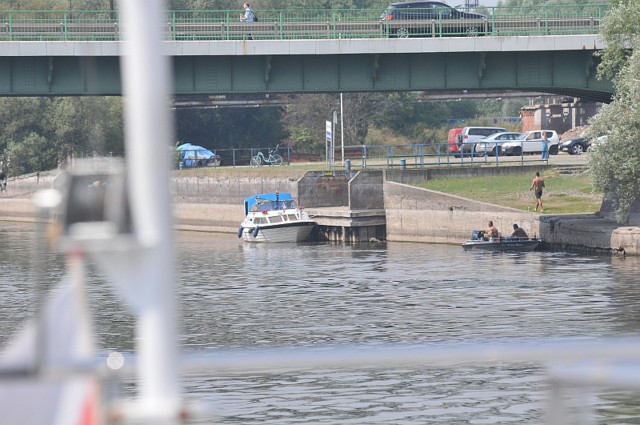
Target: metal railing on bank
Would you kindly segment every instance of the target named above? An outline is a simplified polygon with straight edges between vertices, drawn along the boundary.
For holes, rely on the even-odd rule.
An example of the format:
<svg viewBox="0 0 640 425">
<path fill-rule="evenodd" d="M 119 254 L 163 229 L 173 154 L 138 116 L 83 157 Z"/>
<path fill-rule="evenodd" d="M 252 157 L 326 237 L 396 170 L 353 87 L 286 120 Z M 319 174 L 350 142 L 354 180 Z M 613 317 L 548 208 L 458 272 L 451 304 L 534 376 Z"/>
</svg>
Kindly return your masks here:
<svg viewBox="0 0 640 425">
<path fill-rule="evenodd" d="M 345 168 L 400 168 L 404 169 L 411 168 L 416 168 L 449 166 L 453 167 L 457 166 L 490 165 L 494 166 L 507 165 L 528 165 L 532 163 L 546 163 L 548 159 L 542 159 L 541 153 L 522 153 L 522 149 L 517 155 L 503 155 L 498 151 L 497 156 L 485 151 L 481 153 L 477 152 L 471 153 L 454 152 L 449 150 L 449 146 L 447 142 L 438 143 L 378 146 L 370 146 L 364 145 L 348 146 L 344 147 L 344 156 Z M 336 148 L 334 152 L 334 166 L 342 166 L 342 148 Z M 550 152 L 554 155 L 558 150 Z"/>
<path fill-rule="evenodd" d="M 377 38 L 414 36 L 423 37 L 532 35 L 598 34 L 601 21 L 609 7 L 608 2 L 576 5 L 562 4 L 546 6 L 542 10 L 539 6 L 517 7 L 482 7 L 465 10 L 482 16 L 477 18 L 453 19 L 449 9 L 433 12 L 414 10 L 411 19 L 382 19 L 384 9 L 350 9 L 336 10 L 314 9 L 254 10 L 260 21 L 249 23 L 239 21 L 239 10 L 175 10 L 166 12 L 166 38 L 173 41 L 254 39 L 263 40 Z M 115 41 L 121 38 L 118 12 L 110 10 L 35 10 L 0 10 L 0 41 L 81 41 Z"/>
<path fill-rule="evenodd" d="M 291 147 L 266 147 L 262 148 L 250 148 L 212 149 L 213 157 L 204 156 L 198 151 L 185 151 L 184 158 L 180 158 L 176 157 L 175 167 L 180 169 L 191 168 L 212 167 L 229 166 L 233 167 L 250 166 L 251 158 L 255 157 L 261 151 L 266 157 L 271 152 L 280 154 L 283 159 L 282 165 L 287 165 L 292 162 L 293 150 Z"/>
<path fill-rule="evenodd" d="M 333 161 L 327 161 L 325 156 L 318 154 L 298 153 L 291 147 L 279 147 L 277 151 L 272 147 L 225 149 L 213 149 L 214 157 L 210 162 L 205 159 L 175 164 L 177 168 L 220 167 L 249 167 L 251 158 L 261 152 L 267 157 L 271 151 L 279 153 L 283 158 L 282 165 L 299 164 L 312 164 L 325 165 L 331 168 L 365 169 L 370 168 L 407 168 L 479 166 L 484 165 L 498 166 L 505 165 L 529 165 L 533 163 L 546 163 L 539 153 L 522 153 L 522 148 L 517 155 L 502 155 L 498 150 L 497 155 L 493 155 L 485 149 L 483 153 L 470 153 L 450 152 L 448 142 L 396 145 L 353 145 L 335 148 L 333 154 Z M 552 150 L 551 155 L 558 152 Z"/>
<path fill-rule="evenodd" d="M 497 156 L 486 152 L 471 154 L 448 151 L 448 142 L 399 145 L 352 145 L 344 147 L 344 157 L 342 147 L 335 147 L 332 164 L 326 160 L 326 156 L 315 153 L 301 153 L 288 146 L 272 147 L 212 149 L 213 156 L 204 155 L 200 150 L 176 152 L 173 165 L 175 169 L 194 169 L 224 167 L 251 167 L 251 158 L 256 156 L 260 151 L 267 158 L 270 152 L 279 153 L 283 159 L 282 166 L 293 164 L 315 166 L 323 168 L 373 169 L 388 168 L 416 169 L 430 167 L 502 166 L 529 165 L 536 163 L 547 163 L 541 157 L 541 153 L 509 155 L 502 155 L 499 150 Z M 75 156 L 75 158 L 91 158 L 124 156 L 121 152 L 111 152 L 104 155 Z M 10 178 L 16 178 L 9 167 L 4 168 Z M 60 170 L 66 168 L 71 162 L 59 163 Z M 28 170 L 34 174 L 38 173 L 34 170 Z M 553 156 L 557 151 L 550 152 Z M 263 166 L 270 166 L 267 162 Z"/>
</svg>

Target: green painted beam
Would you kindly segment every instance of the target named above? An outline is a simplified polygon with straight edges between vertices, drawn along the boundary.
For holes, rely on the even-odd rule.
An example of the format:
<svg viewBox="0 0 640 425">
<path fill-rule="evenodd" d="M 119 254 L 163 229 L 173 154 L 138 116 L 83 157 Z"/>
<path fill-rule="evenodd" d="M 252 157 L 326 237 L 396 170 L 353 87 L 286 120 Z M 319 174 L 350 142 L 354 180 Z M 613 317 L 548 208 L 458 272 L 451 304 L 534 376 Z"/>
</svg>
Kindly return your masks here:
<svg viewBox="0 0 640 425">
<path fill-rule="evenodd" d="M 612 82 L 596 79 L 597 60 L 590 51 L 576 51 L 546 52 L 533 52 L 411 53 L 391 54 L 240 56 L 178 56 L 173 58 L 176 95 L 201 94 L 266 93 L 298 92 L 303 93 L 373 91 L 483 90 L 520 90 L 567 94 L 608 102 L 613 92 Z M 0 96 L 52 96 L 119 95 L 121 91 L 119 58 L 114 56 L 72 57 L 0 57 Z"/>
</svg>

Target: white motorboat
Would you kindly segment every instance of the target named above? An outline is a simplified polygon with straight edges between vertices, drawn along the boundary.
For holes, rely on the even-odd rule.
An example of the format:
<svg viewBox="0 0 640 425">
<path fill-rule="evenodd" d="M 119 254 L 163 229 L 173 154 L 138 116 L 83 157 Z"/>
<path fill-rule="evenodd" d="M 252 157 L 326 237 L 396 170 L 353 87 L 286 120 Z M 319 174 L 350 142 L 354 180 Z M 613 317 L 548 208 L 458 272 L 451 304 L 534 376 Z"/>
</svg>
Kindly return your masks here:
<svg viewBox="0 0 640 425">
<path fill-rule="evenodd" d="M 316 222 L 310 219 L 302 207 L 296 205 L 294 198 L 290 193 L 276 193 L 268 193 L 251 196 L 244 200 L 245 218 L 238 230 L 238 237 L 242 237 L 246 242 L 287 242 L 291 243 L 308 241 Z"/>
</svg>

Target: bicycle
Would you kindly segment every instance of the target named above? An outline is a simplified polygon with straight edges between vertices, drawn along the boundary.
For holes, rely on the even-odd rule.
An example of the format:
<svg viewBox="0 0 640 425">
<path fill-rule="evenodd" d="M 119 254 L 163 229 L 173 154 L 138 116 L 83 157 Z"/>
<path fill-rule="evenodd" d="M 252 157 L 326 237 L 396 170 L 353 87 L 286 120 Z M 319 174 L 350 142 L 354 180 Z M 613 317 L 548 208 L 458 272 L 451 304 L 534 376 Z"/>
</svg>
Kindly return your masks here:
<svg viewBox="0 0 640 425">
<path fill-rule="evenodd" d="M 277 153 L 278 146 L 273 150 L 269 150 L 269 155 L 267 158 L 260 150 L 257 155 L 253 156 L 250 161 L 250 165 L 253 167 L 258 167 L 267 164 L 277 166 L 283 165 L 283 160 L 282 156 Z"/>
</svg>

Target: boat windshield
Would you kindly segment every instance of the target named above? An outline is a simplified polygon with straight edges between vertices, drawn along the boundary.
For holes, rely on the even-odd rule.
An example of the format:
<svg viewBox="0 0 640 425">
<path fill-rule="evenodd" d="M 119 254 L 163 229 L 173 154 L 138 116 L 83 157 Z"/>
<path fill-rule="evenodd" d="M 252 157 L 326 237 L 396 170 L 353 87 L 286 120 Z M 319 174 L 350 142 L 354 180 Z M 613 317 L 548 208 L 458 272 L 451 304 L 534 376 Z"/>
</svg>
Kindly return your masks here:
<svg viewBox="0 0 640 425">
<path fill-rule="evenodd" d="M 264 200 L 260 200 L 251 206 L 250 212 L 269 211 L 285 209 L 289 209 L 296 208 L 295 201 L 293 200 L 274 201 Z"/>
</svg>

